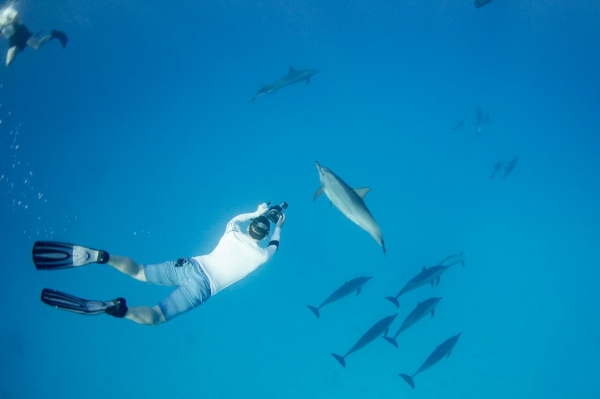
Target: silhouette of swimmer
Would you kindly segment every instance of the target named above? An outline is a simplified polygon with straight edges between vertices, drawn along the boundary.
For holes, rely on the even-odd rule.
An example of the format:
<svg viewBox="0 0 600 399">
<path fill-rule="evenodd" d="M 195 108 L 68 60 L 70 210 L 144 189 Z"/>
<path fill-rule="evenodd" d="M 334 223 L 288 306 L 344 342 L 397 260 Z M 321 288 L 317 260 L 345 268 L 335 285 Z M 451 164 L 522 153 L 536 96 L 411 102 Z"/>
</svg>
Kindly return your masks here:
<svg viewBox="0 0 600 399">
<path fill-rule="evenodd" d="M 48 34 L 38 39 L 37 36 L 40 34 L 33 35 L 25 25 L 19 22 L 19 14 L 17 10 L 13 8 L 13 4 L 11 2 L 0 10 L 0 35 L 6 37 L 8 41 L 8 50 L 6 60 L 6 66 L 10 65 L 14 60 L 19 52 L 22 52 L 27 46 L 36 50 L 50 40 L 57 39 L 65 49 L 68 40 L 67 36 L 64 32 L 53 30 Z"/>
</svg>

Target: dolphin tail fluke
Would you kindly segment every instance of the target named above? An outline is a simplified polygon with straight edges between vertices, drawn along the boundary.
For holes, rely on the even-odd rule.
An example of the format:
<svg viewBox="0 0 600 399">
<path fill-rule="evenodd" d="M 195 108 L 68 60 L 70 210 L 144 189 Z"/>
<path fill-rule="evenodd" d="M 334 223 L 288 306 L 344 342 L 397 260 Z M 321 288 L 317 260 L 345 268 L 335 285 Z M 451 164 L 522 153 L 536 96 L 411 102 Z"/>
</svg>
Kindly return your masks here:
<svg viewBox="0 0 600 399">
<path fill-rule="evenodd" d="M 345 368 L 346 365 L 344 357 L 341 356 L 333 353 L 330 354 Z"/>
<path fill-rule="evenodd" d="M 315 314 L 317 318 L 320 318 L 320 314 L 318 308 L 312 307 L 314 306 L 307 305 L 308 308 Z"/>
<path fill-rule="evenodd" d="M 384 336 L 383 338 L 395 347 L 398 348 L 398 345 L 396 340 L 395 339 L 395 338 Z"/>
<path fill-rule="evenodd" d="M 403 378 L 411 387 L 413 390 L 415 387 L 414 382 L 412 377 L 405 374 L 399 374 L 399 376 Z"/>
<path fill-rule="evenodd" d="M 388 296 L 390 297 L 385 297 L 385 299 L 389 300 L 391 302 L 398 308 L 399 308 L 399 303 L 397 297 L 396 297 Z"/>
</svg>

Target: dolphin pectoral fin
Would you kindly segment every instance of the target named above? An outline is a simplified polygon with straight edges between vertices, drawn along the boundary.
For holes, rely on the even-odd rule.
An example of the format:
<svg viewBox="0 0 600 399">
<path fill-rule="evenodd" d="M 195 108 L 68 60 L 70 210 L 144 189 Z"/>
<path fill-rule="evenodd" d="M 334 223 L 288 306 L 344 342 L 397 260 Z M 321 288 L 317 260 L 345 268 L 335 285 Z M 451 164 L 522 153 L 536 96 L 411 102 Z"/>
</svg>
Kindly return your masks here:
<svg viewBox="0 0 600 399">
<path fill-rule="evenodd" d="M 358 296 L 360 294 L 362 286 L 361 288 L 360 286 L 357 290 L 356 296 Z"/>
<path fill-rule="evenodd" d="M 310 82 L 310 75 L 307 79 L 306 84 L 307 86 Z"/>
<path fill-rule="evenodd" d="M 433 279 L 430 283 L 433 289 L 434 285 L 434 281 Z"/>
<path fill-rule="evenodd" d="M 436 308 L 432 309 L 431 314 L 431 318 L 433 318 L 435 313 L 435 309 Z"/>
<path fill-rule="evenodd" d="M 324 189 L 322 185 L 315 193 L 313 197 L 313 201 L 315 201 L 324 191 Z"/>
<path fill-rule="evenodd" d="M 452 352 L 451 349 L 446 356 L 446 358 L 448 358 Z"/>
<path fill-rule="evenodd" d="M 399 376 L 403 378 L 411 387 L 413 390 L 415 386 L 415 385 L 412 377 L 405 374 L 399 374 Z"/>
<path fill-rule="evenodd" d="M 385 297 L 385 299 L 389 300 L 391 302 L 398 308 L 399 308 L 399 303 L 396 297 L 388 296 L 390 297 Z"/>
<path fill-rule="evenodd" d="M 344 367 L 346 365 L 344 357 L 341 356 L 333 353 L 330 354 Z"/>
<path fill-rule="evenodd" d="M 317 318 L 321 318 L 320 317 L 319 309 L 309 305 L 306 306 L 315 314 Z"/>
<path fill-rule="evenodd" d="M 461 262 L 462 267 L 465 267 L 465 262 L 463 262 L 465 261 Z"/>
<path fill-rule="evenodd" d="M 354 190 L 358 196 L 364 199 L 364 198 L 369 191 L 372 190 L 368 187 L 364 187 L 366 188 L 362 188 L 354 189 Z"/>
<path fill-rule="evenodd" d="M 440 279 L 440 278 L 439 276 L 436 280 L 436 286 L 439 285 Z"/>
</svg>

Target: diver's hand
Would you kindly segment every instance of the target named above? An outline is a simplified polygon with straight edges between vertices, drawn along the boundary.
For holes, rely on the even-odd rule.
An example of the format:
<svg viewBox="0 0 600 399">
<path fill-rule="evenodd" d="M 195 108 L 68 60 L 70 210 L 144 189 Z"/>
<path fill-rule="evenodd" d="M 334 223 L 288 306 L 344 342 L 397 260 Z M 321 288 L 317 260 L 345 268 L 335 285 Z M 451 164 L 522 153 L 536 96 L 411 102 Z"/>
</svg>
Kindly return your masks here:
<svg viewBox="0 0 600 399">
<path fill-rule="evenodd" d="M 269 207 L 267 203 L 263 203 L 259 205 L 256 211 L 257 216 L 263 215 L 269 208 Z"/>
<path fill-rule="evenodd" d="M 280 228 L 284 225 L 286 217 L 285 213 L 282 212 L 280 217 L 276 225 L 276 226 Z"/>
</svg>

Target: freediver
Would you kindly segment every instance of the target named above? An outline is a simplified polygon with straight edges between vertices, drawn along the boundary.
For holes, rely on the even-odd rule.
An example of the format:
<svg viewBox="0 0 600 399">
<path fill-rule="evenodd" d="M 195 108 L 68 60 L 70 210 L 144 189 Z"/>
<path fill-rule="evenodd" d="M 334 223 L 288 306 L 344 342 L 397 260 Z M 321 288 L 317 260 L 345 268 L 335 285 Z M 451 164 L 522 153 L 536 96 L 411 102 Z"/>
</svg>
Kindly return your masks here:
<svg viewBox="0 0 600 399">
<path fill-rule="evenodd" d="M 6 66 L 9 66 L 14 60 L 19 52 L 22 52 L 27 46 L 36 50 L 45 43 L 50 40 L 55 39 L 59 40 L 63 48 L 65 48 L 68 40 L 67 36 L 64 32 L 53 30 L 48 34 L 38 39 L 37 35 L 33 35 L 25 25 L 19 21 L 19 13 L 13 6 L 12 2 L 4 6 L 0 11 L 0 36 L 6 37 L 8 41 L 8 50 L 6 58 Z"/>
<path fill-rule="evenodd" d="M 71 244 L 51 241 L 39 241 L 35 243 L 32 251 L 34 264 L 39 270 L 55 270 L 78 267 L 93 263 L 106 264 L 140 281 L 160 285 L 177 287 L 173 292 L 154 307 L 144 306 L 128 307 L 124 298 L 106 301 L 87 300 L 55 290 L 43 289 L 41 297 L 43 302 L 56 308 L 85 315 L 95 315 L 106 314 L 119 318 L 125 318 L 141 324 L 154 326 L 168 321 L 201 305 L 218 292 L 240 280 L 272 258 L 279 246 L 280 231 L 285 222 L 285 215 L 279 205 L 268 208 L 268 204 L 262 203 L 254 213 L 241 214 L 230 220 L 223 235 L 215 249 L 208 255 L 181 258 L 157 264 L 139 264 L 129 257 L 110 255 L 108 252 Z M 259 242 L 267 237 L 270 231 L 270 220 L 277 224 L 266 248 L 259 246 Z M 240 224 L 251 221 L 243 234 Z"/>
</svg>

